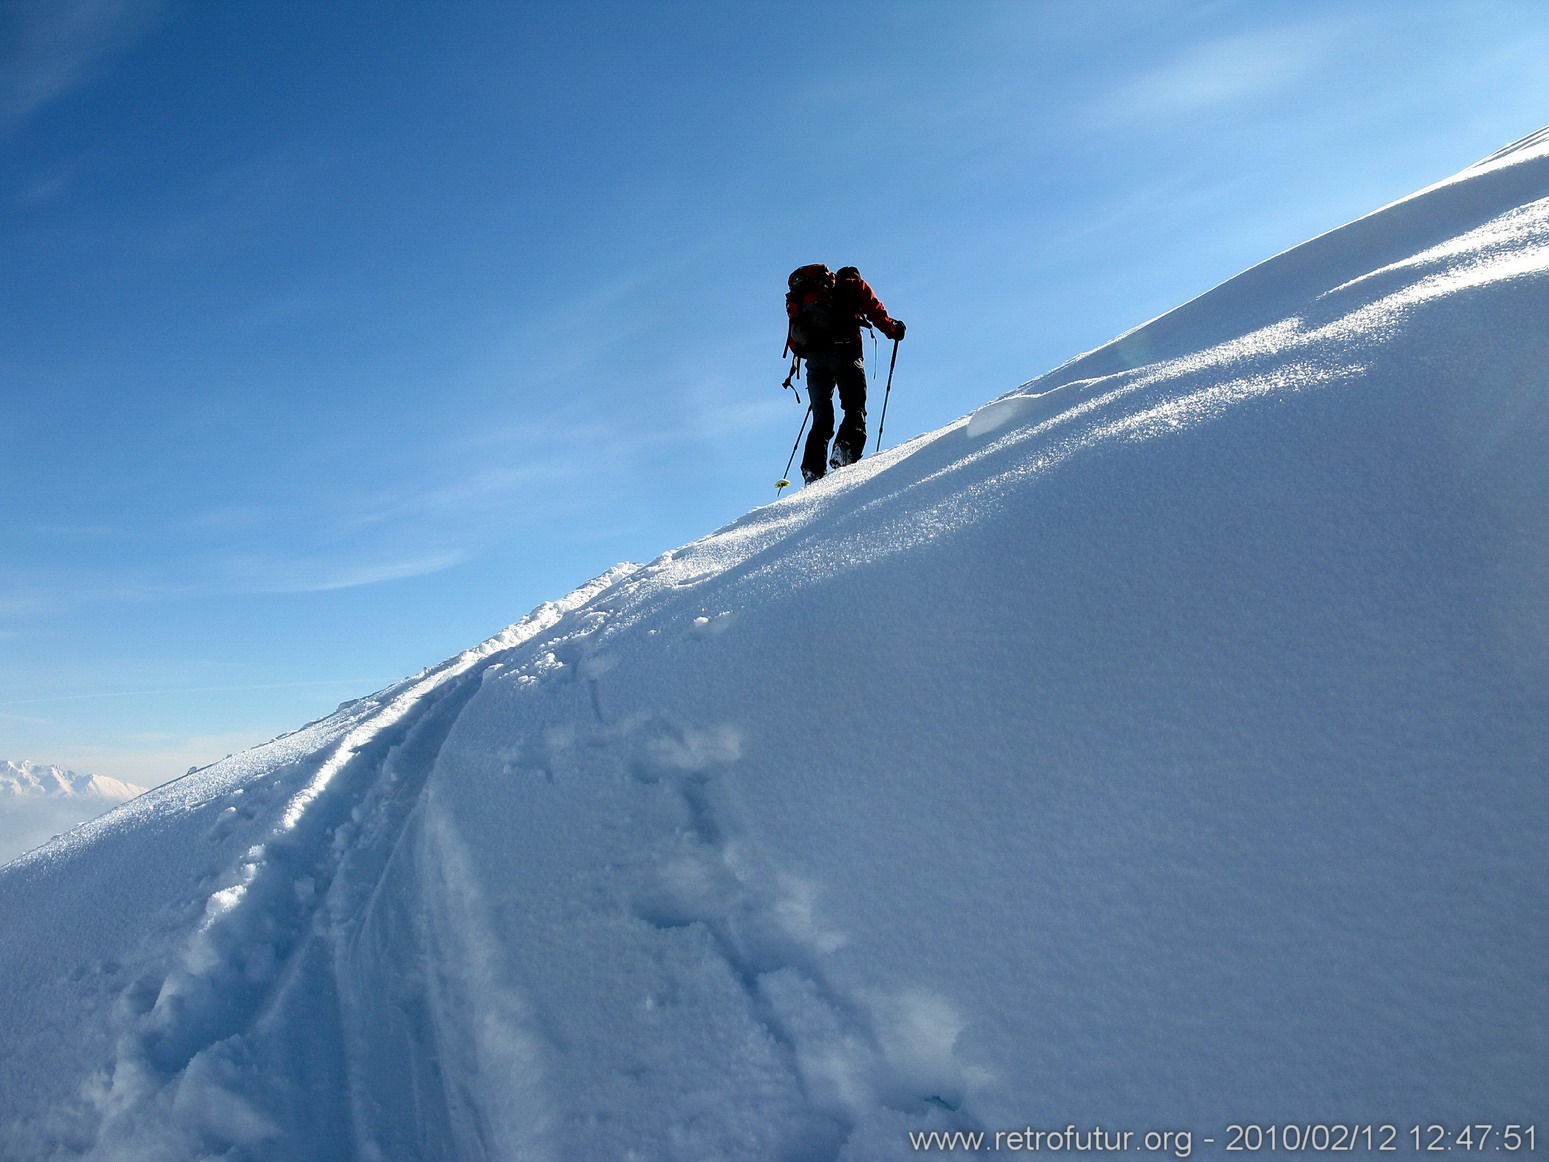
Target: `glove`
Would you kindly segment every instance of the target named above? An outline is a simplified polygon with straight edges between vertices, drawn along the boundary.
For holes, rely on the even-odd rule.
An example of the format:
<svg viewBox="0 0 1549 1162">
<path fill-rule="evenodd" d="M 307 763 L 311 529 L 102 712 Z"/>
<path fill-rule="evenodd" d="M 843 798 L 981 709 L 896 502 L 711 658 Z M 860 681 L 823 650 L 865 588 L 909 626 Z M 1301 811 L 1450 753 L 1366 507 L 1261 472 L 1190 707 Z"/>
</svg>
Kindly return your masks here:
<svg viewBox="0 0 1549 1162">
<path fill-rule="evenodd" d="M 895 341 L 903 340 L 906 330 L 905 324 L 900 320 L 895 320 L 892 320 L 892 328 L 888 336 Z"/>
</svg>

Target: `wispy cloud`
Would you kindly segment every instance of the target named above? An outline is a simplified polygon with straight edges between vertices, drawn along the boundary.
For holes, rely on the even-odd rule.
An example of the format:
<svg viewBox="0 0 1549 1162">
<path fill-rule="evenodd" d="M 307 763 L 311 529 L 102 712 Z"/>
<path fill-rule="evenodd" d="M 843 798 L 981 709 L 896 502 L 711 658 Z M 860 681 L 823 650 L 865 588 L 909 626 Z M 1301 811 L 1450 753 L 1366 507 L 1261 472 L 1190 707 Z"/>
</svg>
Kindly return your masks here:
<svg viewBox="0 0 1549 1162">
<path fill-rule="evenodd" d="M 207 550 L 195 557 L 171 554 L 158 563 L 88 569 L 20 571 L 13 567 L 0 580 L 0 617 L 23 621 L 91 604 L 156 601 L 214 594 L 320 592 L 353 588 L 442 572 L 472 559 L 472 553 L 457 548 L 431 552 L 393 551 L 392 546 L 352 547 L 333 552 L 298 553 L 284 546 L 230 547 L 224 552 Z M 15 635 L 13 630 L 0 630 L 0 638 Z"/>
<path fill-rule="evenodd" d="M 166 695 L 178 695 L 339 686 L 362 687 L 371 679 L 331 679 L 275 683 L 228 685 L 98 692 L 27 699 L 0 701 L 0 706 L 34 705 L 109 698 L 127 698 Z"/>
<path fill-rule="evenodd" d="M 42 106 L 89 79 L 100 60 L 129 45 L 150 26 L 163 7 L 163 0 L 16 0 L 8 6 L 9 46 L 0 59 L 0 134 L 12 132 Z"/>
<path fill-rule="evenodd" d="M 361 563 L 344 563 L 325 560 L 273 559 L 263 562 L 250 588 L 268 592 L 317 592 L 352 588 L 436 573 L 459 565 L 471 558 L 459 550 L 439 554 L 403 560 L 391 560 Z"/>
<path fill-rule="evenodd" d="M 402 434 L 391 426 L 337 425 L 300 435 L 295 463 L 276 463 L 265 473 L 211 477 L 211 489 L 178 497 L 180 511 L 149 512 L 132 526 L 54 521 L 27 529 L 51 551 L 0 566 L 0 615 L 35 617 L 92 604 L 160 602 L 194 596 L 252 593 L 317 593 L 390 583 L 447 571 L 526 538 L 615 524 L 620 520 L 619 484 L 641 465 L 680 460 L 790 404 L 784 396 L 747 402 L 727 370 L 727 359 L 709 351 L 692 360 L 646 342 L 659 320 L 628 316 L 621 306 L 644 297 L 654 270 L 621 277 L 550 304 L 537 324 L 522 314 L 502 325 L 497 320 L 448 378 L 454 414 L 429 417 L 407 461 L 382 447 Z M 622 314 L 628 321 L 601 340 L 597 320 Z M 65 542 L 69 564 L 40 565 L 63 556 L 53 542 Z M 577 390 L 577 385 L 606 384 L 603 391 Z"/>
<path fill-rule="evenodd" d="M 557 456 L 540 457 L 531 453 L 526 432 L 514 432 L 506 441 L 523 462 L 515 465 L 488 464 L 438 479 L 427 478 L 412 485 L 359 498 L 353 505 L 342 505 L 330 514 L 330 525 L 341 537 L 398 525 L 447 529 L 449 523 L 466 524 L 472 516 L 490 520 L 490 514 L 502 510 L 523 494 L 556 492 L 581 473 L 577 463 Z M 478 438 L 487 441 L 499 451 L 500 438 L 486 432 Z"/>
<path fill-rule="evenodd" d="M 1154 123 L 1239 108 L 1247 103 L 1290 89 L 1350 45 L 1352 33 L 1348 19 L 1334 19 L 1238 33 L 1188 44 L 1176 54 L 1122 82 L 1089 105 L 1082 120 L 1090 128 Z"/>
<path fill-rule="evenodd" d="M 31 725 L 50 725 L 50 719 L 4 712 L 0 712 L 0 720 L 25 723 Z M 0 703 L 1 706 L 9 703 Z"/>
</svg>

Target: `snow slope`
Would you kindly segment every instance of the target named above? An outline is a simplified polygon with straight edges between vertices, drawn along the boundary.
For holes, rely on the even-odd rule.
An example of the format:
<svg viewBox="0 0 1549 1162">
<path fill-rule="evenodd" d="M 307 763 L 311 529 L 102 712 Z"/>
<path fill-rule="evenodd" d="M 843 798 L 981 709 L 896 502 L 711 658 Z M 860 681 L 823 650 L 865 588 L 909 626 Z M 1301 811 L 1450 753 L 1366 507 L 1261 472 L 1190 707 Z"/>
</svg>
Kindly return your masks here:
<svg viewBox="0 0 1549 1162">
<path fill-rule="evenodd" d="M 0 864 L 143 792 L 145 788 L 108 778 L 24 761 L 0 760 Z"/>
<path fill-rule="evenodd" d="M 166 785 L 0 871 L 0 1155 L 8 1159 L 891 1159 L 910 1155 L 908 1131 L 1061 1128 L 1189 1132 L 1194 1156 L 1220 1156 L 1231 1121 L 1372 1123 L 1423 1124 L 1548 1123 L 1549 706 L 1549 146 L 1540 135 L 1399 203 L 1299 247 L 940 430 L 875 457 L 642 567 L 621 566 L 464 654 L 283 738 Z"/>
</svg>

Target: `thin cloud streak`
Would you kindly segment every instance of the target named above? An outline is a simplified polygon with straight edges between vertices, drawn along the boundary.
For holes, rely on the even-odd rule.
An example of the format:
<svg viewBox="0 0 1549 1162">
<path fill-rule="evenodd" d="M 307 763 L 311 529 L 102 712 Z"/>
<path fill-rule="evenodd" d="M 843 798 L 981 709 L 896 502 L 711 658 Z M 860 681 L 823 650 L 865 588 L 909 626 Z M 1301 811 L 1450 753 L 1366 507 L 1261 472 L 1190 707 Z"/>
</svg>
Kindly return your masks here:
<svg viewBox="0 0 1549 1162">
<path fill-rule="evenodd" d="M 21 622 L 49 616 L 68 609 L 108 603 L 136 603 L 215 595 L 329 592 L 418 577 L 448 570 L 474 559 L 472 552 L 457 549 L 426 555 L 391 557 L 387 553 L 341 552 L 333 559 L 322 553 L 312 558 L 269 551 L 245 552 L 235 550 L 213 560 L 207 551 L 196 559 L 176 561 L 145 573 L 176 572 L 178 581 L 150 575 L 134 579 L 123 577 L 124 569 L 115 570 L 113 578 L 78 570 L 20 576 L 13 570 L 0 597 L 0 616 Z M 0 630 L 0 638 L 16 636 L 13 630 Z"/>
<path fill-rule="evenodd" d="M 469 561 L 469 555 L 461 552 L 453 552 L 416 560 L 340 567 L 307 563 L 298 566 L 295 576 L 280 577 L 254 587 L 258 591 L 284 593 L 319 592 L 352 588 L 388 581 L 405 579 L 444 571 Z"/>
<path fill-rule="evenodd" d="M 304 688 L 341 685 L 358 686 L 369 683 L 372 679 L 334 679 L 276 683 L 119 691 L 66 695 L 41 698 L 0 701 L 0 706 L 34 705 L 108 698 L 140 697 Z M 25 721 L 41 722 L 45 720 L 25 719 L 10 715 L 0 716 Z"/>
<path fill-rule="evenodd" d="M 1182 53 L 1115 88 L 1088 107 L 1082 121 L 1087 128 L 1136 126 L 1196 117 L 1209 112 L 1233 109 L 1291 87 L 1333 60 L 1356 36 L 1351 19 L 1340 18 L 1323 23 L 1261 30 L 1222 37 L 1188 46 Z"/>
<path fill-rule="evenodd" d="M 0 136 L 15 131 L 39 109 L 85 81 L 99 60 L 127 46 L 148 29 L 163 7 L 162 0 L 76 0 L 60 4 L 59 0 L 16 0 L 9 17 L 14 29 L 13 46 L 0 66 Z"/>
</svg>

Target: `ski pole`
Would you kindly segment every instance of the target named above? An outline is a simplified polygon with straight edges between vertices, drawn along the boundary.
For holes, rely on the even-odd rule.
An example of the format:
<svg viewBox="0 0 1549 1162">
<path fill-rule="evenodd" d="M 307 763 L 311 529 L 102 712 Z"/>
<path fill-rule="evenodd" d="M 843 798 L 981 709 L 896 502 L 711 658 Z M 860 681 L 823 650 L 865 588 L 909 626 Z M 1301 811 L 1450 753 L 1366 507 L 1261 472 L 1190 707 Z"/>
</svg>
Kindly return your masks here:
<svg viewBox="0 0 1549 1162">
<path fill-rule="evenodd" d="M 890 395 L 891 384 L 899 346 L 899 340 L 895 339 L 893 343 L 893 350 L 886 384 L 883 407 L 878 429 L 877 440 L 877 451 L 881 452 L 883 448 L 882 440 L 884 431 L 887 406 Z"/>
<path fill-rule="evenodd" d="M 783 476 L 776 483 L 777 497 L 782 489 L 790 485 L 789 472 L 799 446 L 812 410 L 810 402 L 805 413 L 795 442 Z"/>
</svg>

